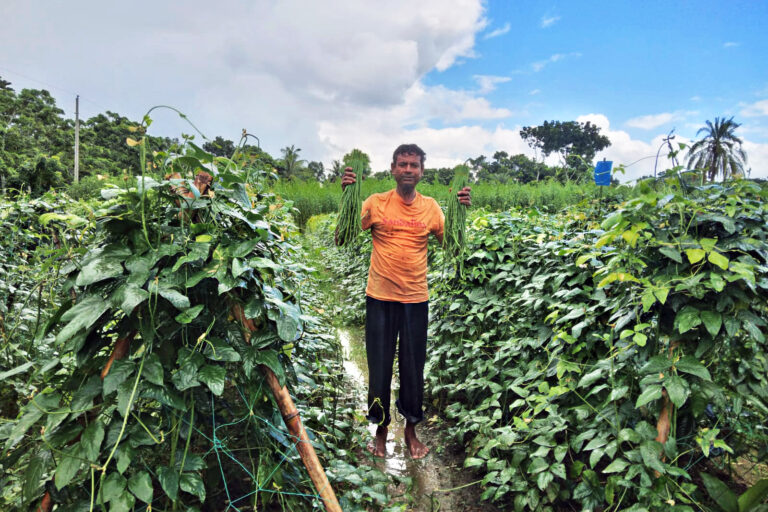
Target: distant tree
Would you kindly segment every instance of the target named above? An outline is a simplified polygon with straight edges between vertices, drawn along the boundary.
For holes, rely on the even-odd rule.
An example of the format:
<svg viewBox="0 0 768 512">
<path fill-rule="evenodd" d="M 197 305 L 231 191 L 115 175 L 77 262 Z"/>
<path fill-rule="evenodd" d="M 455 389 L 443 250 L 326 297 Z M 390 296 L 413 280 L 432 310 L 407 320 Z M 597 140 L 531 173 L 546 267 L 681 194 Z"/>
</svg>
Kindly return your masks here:
<svg viewBox="0 0 768 512">
<path fill-rule="evenodd" d="M 278 174 L 285 179 L 289 179 L 295 176 L 303 167 L 304 160 L 299 158 L 299 153 L 302 149 L 297 148 L 293 145 L 281 149 L 283 157 L 278 168 Z"/>
<path fill-rule="evenodd" d="M 47 90 L 24 89 L 16 94 L 7 81 L 3 80 L 0 89 L 0 189 L 4 190 L 8 187 L 17 188 L 29 188 L 30 183 L 26 180 L 31 174 L 22 171 L 36 168 L 41 157 L 47 158 L 56 157 L 56 166 L 62 168 L 67 178 L 72 167 L 74 131 L 72 121 L 63 117 L 63 111 L 56 106 L 55 100 Z"/>
<path fill-rule="evenodd" d="M 234 142 L 230 140 L 222 138 L 221 136 L 217 136 L 211 141 L 205 142 L 202 147 L 204 150 L 217 156 L 230 158 L 234 155 L 236 146 Z"/>
<path fill-rule="evenodd" d="M 322 162 L 316 161 L 312 161 L 308 163 L 307 168 L 312 177 L 319 182 L 324 181 L 325 177 L 325 171 L 324 166 Z"/>
<path fill-rule="evenodd" d="M 331 164 L 329 171 L 328 181 L 334 182 L 338 179 L 340 179 L 343 174 L 343 170 L 344 168 L 341 161 L 337 160 L 333 160 Z"/>
<path fill-rule="evenodd" d="M 363 160 L 364 166 L 363 177 L 367 177 L 371 175 L 370 157 L 364 152 L 358 149 L 354 149 L 346 154 L 344 156 L 342 160 L 344 167 L 351 166 L 351 163 L 355 160 Z"/>
<path fill-rule="evenodd" d="M 600 128 L 588 122 L 584 123 L 573 121 L 564 122 L 558 121 L 545 121 L 543 125 L 532 127 L 525 127 L 520 130 L 520 135 L 530 147 L 537 151 L 541 151 L 542 155 L 546 157 L 555 152 L 559 154 L 563 165 L 571 165 L 574 161 L 568 158 L 573 155 L 577 155 L 590 165 L 596 153 L 611 145 L 610 140 L 605 136 L 600 134 Z"/>
<path fill-rule="evenodd" d="M 701 179 L 705 177 L 712 181 L 721 174 L 724 182 L 728 177 L 743 175 L 747 159 L 746 153 L 742 148 L 743 141 L 733 133 L 741 125 L 734 122 L 732 117 L 728 119 L 716 117 L 714 124 L 707 119 L 706 126 L 699 129 L 696 136 L 704 132 L 704 137 L 693 144 L 688 150 L 688 168 L 701 169 L 704 173 Z"/>
</svg>

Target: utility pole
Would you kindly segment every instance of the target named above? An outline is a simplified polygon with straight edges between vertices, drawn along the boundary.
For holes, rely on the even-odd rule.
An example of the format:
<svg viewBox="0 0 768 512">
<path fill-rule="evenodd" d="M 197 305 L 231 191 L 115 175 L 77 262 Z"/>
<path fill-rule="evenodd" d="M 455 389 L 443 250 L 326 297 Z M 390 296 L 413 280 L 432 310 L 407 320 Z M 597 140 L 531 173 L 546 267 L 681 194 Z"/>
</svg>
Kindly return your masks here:
<svg viewBox="0 0 768 512">
<path fill-rule="evenodd" d="M 75 125 L 75 135 L 74 158 L 74 182 L 77 183 L 79 182 L 79 94 L 76 97 Z"/>
</svg>

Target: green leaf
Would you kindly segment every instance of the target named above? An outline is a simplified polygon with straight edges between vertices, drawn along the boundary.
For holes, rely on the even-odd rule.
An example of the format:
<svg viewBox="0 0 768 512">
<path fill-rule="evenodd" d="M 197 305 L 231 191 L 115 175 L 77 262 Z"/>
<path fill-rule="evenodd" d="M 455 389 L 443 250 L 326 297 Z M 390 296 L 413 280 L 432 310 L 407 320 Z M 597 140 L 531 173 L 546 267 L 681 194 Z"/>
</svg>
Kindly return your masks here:
<svg viewBox="0 0 768 512">
<path fill-rule="evenodd" d="M 173 469 L 166 466 L 158 467 L 157 476 L 163 490 L 169 498 L 174 501 L 178 499 L 179 481 L 178 473 Z"/>
<path fill-rule="evenodd" d="M 644 334 L 639 332 L 634 334 L 633 340 L 637 345 L 643 347 L 645 346 L 647 341 L 647 336 Z"/>
<path fill-rule="evenodd" d="M 682 257 L 680 252 L 672 247 L 663 246 L 659 248 L 659 252 L 678 263 L 682 263 Z"/>
<path fill-rule="evenodd" d="M 226 374 L 226 369 L 221 366 L 205 365 L 199 371 L 197 377 L 201 381 L 207 385 L 215 395 L 220 396 L 224 389 Z"/>
<path fill-rule="evenodd" d="M 10 370 L 0 373 L 0 381 L 3 381 L 9 377 L 19 374 L 24 372 L 35 365 L 35 361 L 29 361 L 25 363 Z"/>
<path fill-rule="evenodd" d="M 542 458 L 536 457 L 531 462 L 527 469 L 528 473 L 533 475 L 544 471 L 549 468 L 549 464 L 546 460 Z"/>
<path fill-rule="evenodd" d="M 643 462 L 646 466 L 660 473 L 665 473 L 665 469 L 660 459 L 661 445 L 658 441 L 645 441 L 640 447 L 640 451 Z"/>
<path fill-rule="evenodd" d="M 677 314 L 674 321 L 674 327 L 682 334 L 696 327 L 701 324 L 700 311 L 696 308 L 692 306 L 684 306 Z"/>
<path fill-rule="evenodd" d="M 122 495 L 126 487 L 127 483 L 126 479 L 120 473 L 112 472 L 106 476 L 101 487 L 99 501 L 103 497 L 104 502 L 110 502 Z"/>
<path fill-rule="evenodd" d="M 30 460 L 28 465 L 24 473 L 24 482 L 22 488 L 22 493 L 24 500 L 28 502 L 36 498 L 41 487 L 41 481 L 43 474 L 47 471 L 51 461 L 51 452 L 47 450 L 43 450 L 34 455 Z"/>
<path fill-rule="evenodd" d="M 244 263 L 238 258 L 233 258 L 232 263 L 231 272 L 233 277 L 237 278 L 251 268 L 248 265 Z"/>
<path fill-rule="evenodd" d="M 176 322 L 183 324 L 188 324 L 192 322 L 199 314 L 203 310 L 204 306 L 202 303 L 198 305 L 187 309 L 175 317 Z"/>
<path fill-rule="evenodd" d="M 183 310 L 189 308 L 190 306 L 189 298 L 185 295 L 181 293 L 176 290 L 169 288 L 163 288 L 161 287 L 158 292 L 161 296 L 167 300 L 174 306 L 179 310 Z"/>
<path fill-rule="evenodd" d="M 685 251 L 689 261 L 692 265 L 702 260 L 706 256 L 706 252 L 702 249 L 695 248 L 697 249 L 688 249 Z"/>
<path fill-rule="evenodd" d="M 244 370 L 247 377 L 250 377 L 251 370 L 259 365 L 264 365 L 271 369 L 276 375 L 281 386 L 285 384 L 285 374 L 282 366 L 278 359 L 278 353 L 272 349 L 258 350 L 248 346 L 244 354 Z"/>
<path fill-rule="evenodd" d="M 191 360 L 186 360 L 181 366 L 176 373 L 174 373 L 171 379 L 177 390 L 182 391 L 199 385 L 198 374 L 197 376 L 198 369 L 198 365 Z"/>
<path fill-rule="evenodd" d="M 665 372 L 673 365 L 673 361 L 666 357 L 667 356 L 658 355 L 650 358 L 646 364 L 641 368 L 640 373 L 643 374 L 656 374 L 660 373 Z"/>
<path fill-rule="evenodd" d="M 197 496 L 204 503 L 206 494 L 205 487 L 201 478 L 197 473 L 182 473 L 179 480 L 179 487 L 184 491 Z"/>
<path fill-rule="evenodd" d="M 110 297 L 110 303 L 115 307 L 119 307 L 126 315 L 130 315 L 136 306 L 140 304 L 149 297 L 149 293 L 138 285 L 133 283 L 126 283 L 119 287 Z"/>
<path fill-rule="evenodd" d="M 235 349 L 224 341 L 212 338 L 208 338 L 205 350 L 203 352 L 206 357 L 215 361 L 219 361 L 236 362 L 241 360 L 241 357 Z"/>
<path fill-rule="evenodd" d="M 722 317 L 720 313 L 715 311 L 706 310 L 701 312 L 701 318 L 707 330 L 714 339 L 718 333 L 722 325 Z"/>
<path fill-rule="evenodd" d="M 67 486 L 75 476 L 82 465 L 80 445 L 76 444 L 71 447 L 64 450 L 64 455 L 60 455 L 60 459 L 55 472 L 54 482 L 57 489 L 60 490 Z"/>
<path fill-rule="evenodd" d="M 740 510 L 738 501 L 736 495 L 731 491 L 727 485 L 718 479 L 706 473 L 701 472 L 700 475 L 707 491 L 711 498 L 726 512 L 739 512 Z"/>
<path fill-rule="evenodd" d="M 602 367 L 597 369 L 593 370 L 582 377 L 578 383 L 577 387 L 588 387 L 596 381 L 602 376 L 603 371 Z"/>
<path fill-rule="evenodd" d="M 716 251 L 712 251 L 712 252 L 708 254 L 708 261 L 724 270 L 728 270 L 730 260 L 722 254 Z"/>
<path fill-rule="evenodd" d="M 85 429 L 82 433 L 80 441 L 80 444 L 83 456 L 90 461 L 94 463 L 97 459 L 99 454 L 99 449 L 104 438 L 105 434 L 104 424 L 96 418 Z"/>
<path fill-rule="evenodd" d="M 280 304 L 280 315 L 276 322 L 278 335 L 285 341 L 295 341 L 301 333 L 301 323 L 300 319 L 301 313 L 300 309 L 297 305 L 284 302 Z"/>
<path fill-rule="evenodd" d="M 616 459 L 610 463 L 603 471 L 603 473 L 618 473 L 623 471 L 629 464 L 626 460 L 622 459 Z"/>
<path fill-rule="evenodd" d="M 111 502 L 110 512 L 130 512 L 133 508 L 135 503 L 135 499 L 133 495 L 128 492 L 124 492 Z"/>
<path fill-rule="evenodd" d="M 131 250 L 126 247 L 110 246 L 100 254 L 83 265 L 75 281 L 76 286 L 82 287 L 107 279 L 113 278 L 123 274 L 123 262 L 132 255 Z"/>
<path fill-rule="evenodd" d="M 74 394 L 69 406 L 70 410 L 75 411 L 79 411 L 90 407 L 94 398 L 102 393 L 102 381 L 99 375 L 92 375 Z"/>
<path fill-rule="evenodd" d="M 146 471 L 142 471 L 135 474 L 128 480 L 128 488 L 137 498 L 146 503 L 151 503 L 153 498 L 153 490 L 151 477 Z"/>
<path fill-rule="evenodd" d="M 699 240 L 699 243 L 706 252 L 708 253 L 712 251 L 716 245 L 717 239 L 707 238 L 703 238 Z"/>
<path fill-rule="evenodd" d="M 158 355 L 155 353 L 150 353 L 145 358 L 142 376 L 148 381 L 159 386 L 164 385 L 164 371 Z"/>
<path fill-rule="evenodd" d="M 661 398 L 662 394 L 662 385 L 652 385 L 647 387 L 637 399 L 635 407 L 638 408 L 654 400 Z"/>
<path fill-rule="evenodd" d="M 698 360 L 694 357 L 689 355 L 685 355 L 675 365 L 676 369 L 680 372 L 686 373 L 697 376 L 706 381 L 711 381 L 711 375 L 707 368 Z"/>
<path fill-rule="evenodd" d="M 539 489 L 543 491 L 547 489 L 547 487 L 551 484 L 554 479 L 554 475 L 548 471 L 539 474 L 537 478 L 537 485 Z"/>
<path fill-rule="evenodd" d="M 768 494 L 768 479 L 761 479 L 755 483 L 738 498 L 738 506 L 740 512 L 745 512 L 753 510 L 754 507 L 760 503 L 764 502 Z"/>
<path fill-rule="evenodd" d="M 66 326 L 59 332 L 55 339 L 56 343 L 61 343 L 68 340 L 82 329 L 87 329 L 91 327 L 108 308 L 109 304 L 98 295 L 87 295 L 87 296 L 63 314 L 61 318 L 61 322 L 68 322 Z"/>
<path fill-rule="evenodd" d="M 676 375 L 665 377 L 664 382 L 664 386 L 668 392 L 668 396 L 675 406 L 681 407 L 687 399 L 690 390 L 686 382 L 680 377 Z"/>
<path fill-rule="evenodd" d="M 103 382 L 103 396 L 107 396 L 117 389 L 134 371 L 136 363 L 122 359 L 114 361 L 114 362 Z"/>
<path fill-rule="evenodd" d="M 658 299 L 661 304 L 665 304 L 667 297 L 669 293 L 670 289 L 665 287 L 661 287 L 663 288 L 656 288 L 653 292 L 656 298 Z"/>
<path fill-rule="evenodd" d="M 467 457 L 464 461 L 464 465 L 463 463 L 464 468 L 483 466 L 485 464 L 485 460 L 480 458 L 472 457 Z"/>
</svg>

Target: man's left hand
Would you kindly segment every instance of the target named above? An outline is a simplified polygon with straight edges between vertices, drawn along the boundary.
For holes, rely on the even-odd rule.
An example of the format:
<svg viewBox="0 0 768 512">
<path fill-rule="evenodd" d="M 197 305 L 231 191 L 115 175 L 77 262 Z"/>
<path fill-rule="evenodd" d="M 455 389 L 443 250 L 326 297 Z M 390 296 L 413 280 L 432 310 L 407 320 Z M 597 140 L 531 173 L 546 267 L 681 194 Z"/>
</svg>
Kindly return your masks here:
<svg viewBox="0 0 768 512">
<path fill-rule="evenodd" d="M 471 188 L 468 186 L 463 187 L 457 194 L 460 203 L 468 207 L 471 206 Z"/>
</svg>

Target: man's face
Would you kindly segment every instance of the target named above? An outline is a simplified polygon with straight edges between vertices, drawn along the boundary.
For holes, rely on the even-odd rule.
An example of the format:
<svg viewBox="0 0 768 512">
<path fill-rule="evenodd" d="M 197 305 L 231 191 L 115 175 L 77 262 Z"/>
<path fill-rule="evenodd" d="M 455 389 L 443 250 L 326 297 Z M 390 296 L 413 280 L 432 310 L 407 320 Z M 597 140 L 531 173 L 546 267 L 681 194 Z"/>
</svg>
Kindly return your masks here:
<svg viewBox="0 0 768 512">
<path fill-rule="evenodd" d="M 399 186 L 408 188 L 415 187 L 421 179 L 423 175 L 423 169 L 419 155 L 413 154 L 398 154 L 395 162 L 391 164 L 391 170 L 393 177 Z"/>
</svg>

